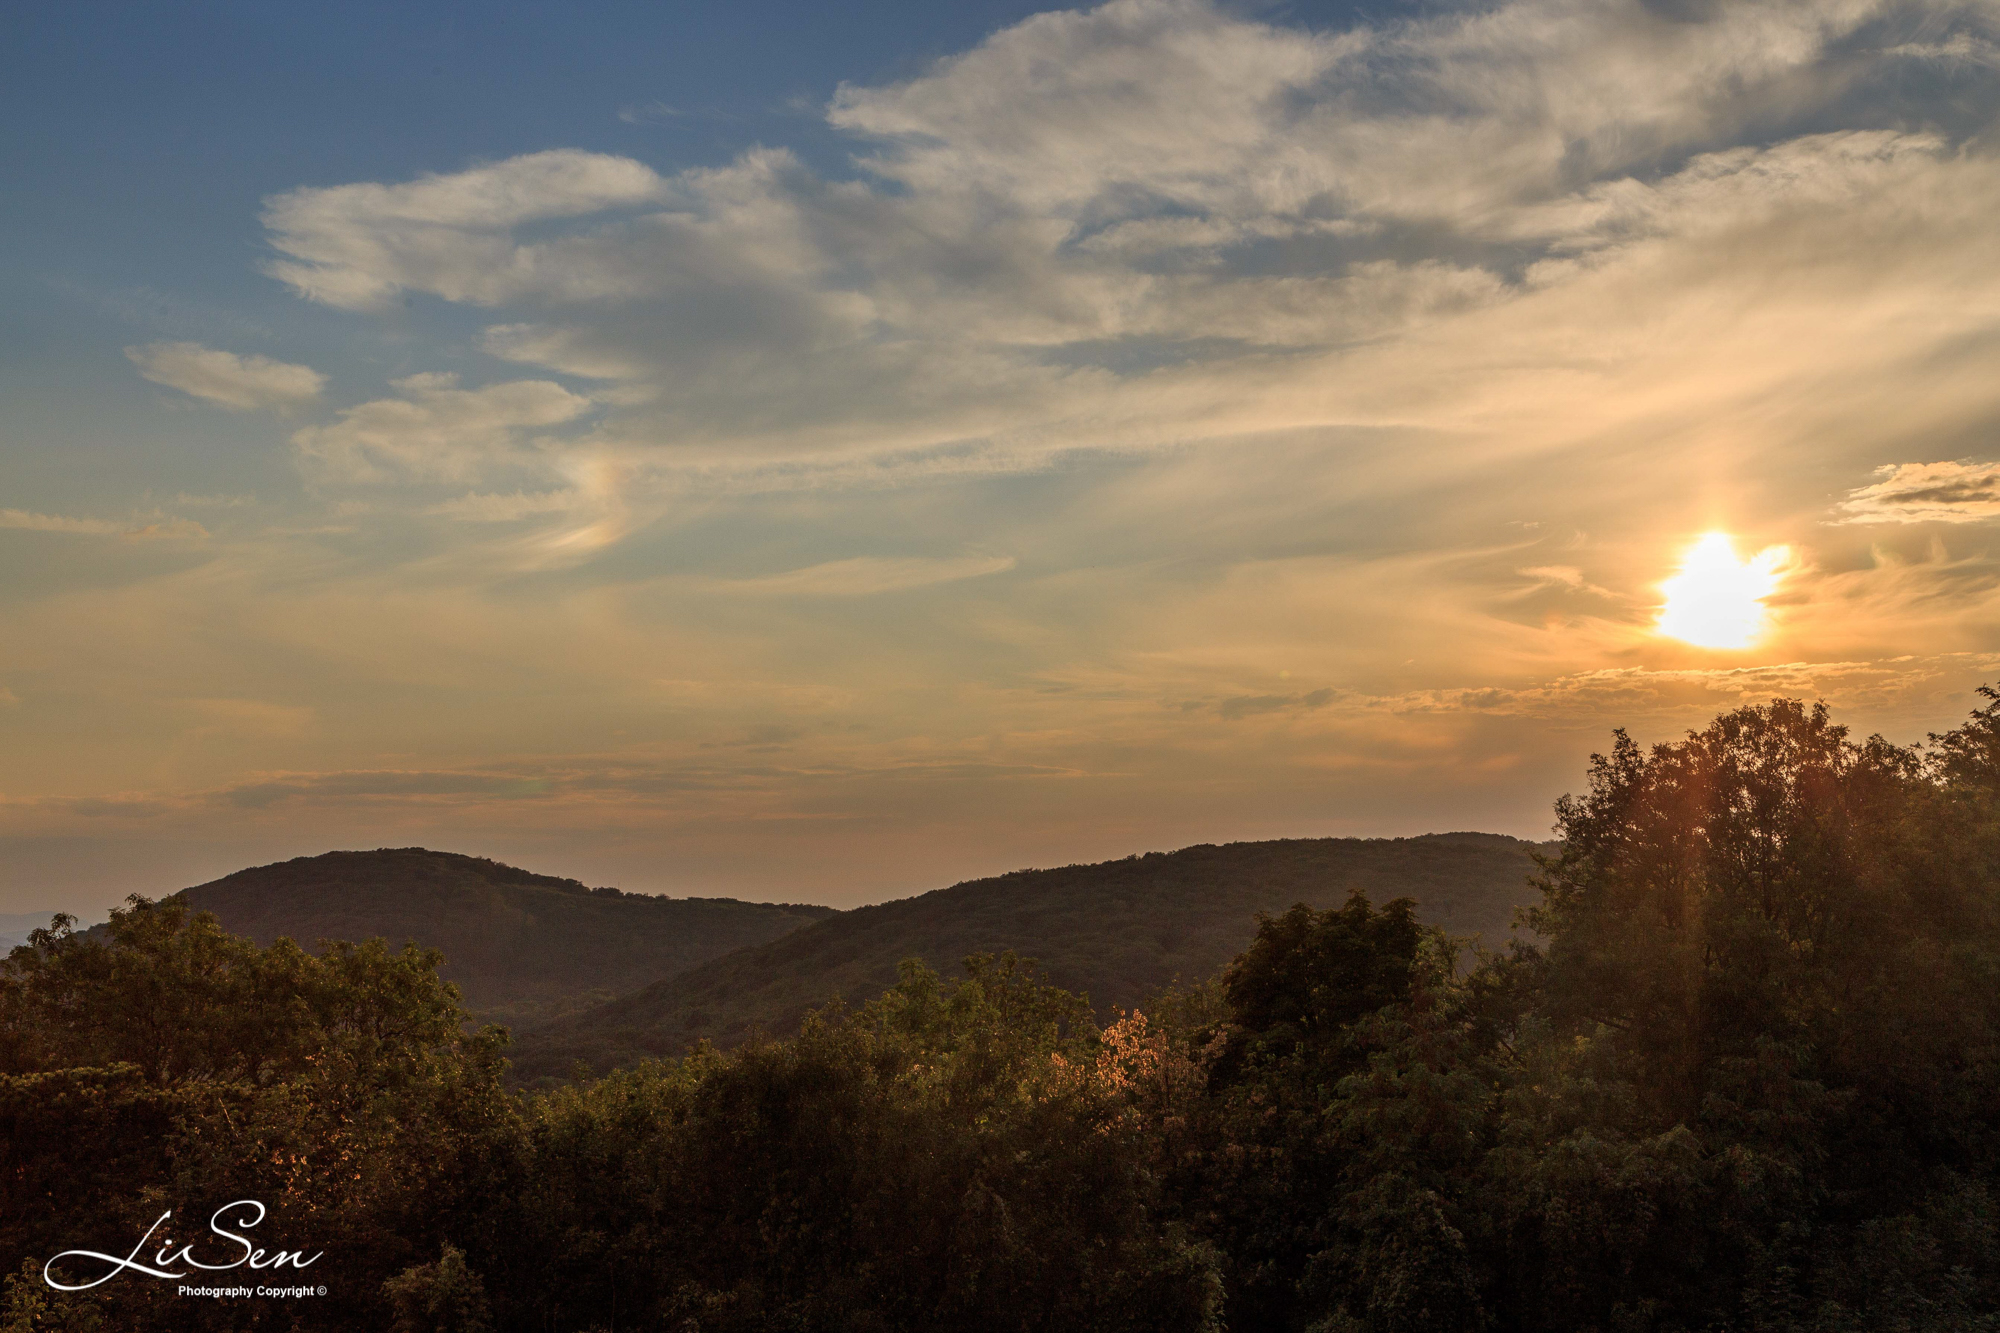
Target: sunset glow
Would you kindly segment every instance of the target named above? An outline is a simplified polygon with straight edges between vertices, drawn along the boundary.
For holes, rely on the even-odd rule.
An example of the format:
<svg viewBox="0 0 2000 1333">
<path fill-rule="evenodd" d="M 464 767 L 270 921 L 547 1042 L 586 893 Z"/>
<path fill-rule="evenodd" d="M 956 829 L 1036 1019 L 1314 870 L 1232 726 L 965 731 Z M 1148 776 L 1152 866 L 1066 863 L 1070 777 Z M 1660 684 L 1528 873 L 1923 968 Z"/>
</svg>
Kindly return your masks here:
<svg viewBox="0 0 2000 1333">
<path fill-rule="evenodd" d="M 0 102 L 10 128 L 0 451 L 0 910 L 86 911 L 329 848 L 425 845 L 635 890 L 855 906 L 992 873 L 1208 842 L 1469 829 L 1545 838 L 1550 808 L 1615 726 L 1654 741 L 1772 696 L 1823 698 L 1856 728 L 1906 741 L 1955 724 L 2000 648 L 2000 382 L 1975 364 L 2000 312 L 2000 9 L 1870 0 L 1483 0 L 1478 4 L 1270 6 L 1190 0 L 952 6 L 653 5 L 582 23 L 564 6 L 392 6 L 288 7 L 280 42 L 261 6 L 119 7 L 115 24 L 28 5 Z"/>
<path fill-rule="evenodd" d="M 1764 602 L 1777 588 L 1790 552 L 1782 545 L 1767 548 L 1748 561 L 1739 560 L 1728 533 L 1712 532 L 1704 535 L 1685 557 L 1678 573 L 1660 585 L 1666 599 L 1656 625 L 1658 633 L 1704 648 L 1741 649 L 1753 646 L 1767 629 L 1768 613 Z"/>
</svg>

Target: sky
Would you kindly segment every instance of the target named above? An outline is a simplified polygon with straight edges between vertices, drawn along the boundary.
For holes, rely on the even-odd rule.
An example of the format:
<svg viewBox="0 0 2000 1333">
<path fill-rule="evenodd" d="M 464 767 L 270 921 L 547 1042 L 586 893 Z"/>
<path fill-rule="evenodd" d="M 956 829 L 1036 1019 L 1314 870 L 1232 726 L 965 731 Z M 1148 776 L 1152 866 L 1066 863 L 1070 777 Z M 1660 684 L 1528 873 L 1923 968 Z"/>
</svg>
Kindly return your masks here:
<svg viewBox="0 0 2000 1333">
<path fill-rule="evenodd" d="M 0 911 L 79 911 L 330 848 L 428 845 L 641 891 L 858 905 L 1001 871 L 1237 839 L 1480 829 L 1538 838 L 1618 726 L 1651 743 L 1774 695 L 1825 700 L 1854 731 L 1908 743 L 1956 724 L 2000 671 L 2000 4 L 1659 0 L 1331 5 L 1122 0 L 1098 6 L 733 3 L 15 5 L 0 25 L 0 654 Z"/>
</svg>

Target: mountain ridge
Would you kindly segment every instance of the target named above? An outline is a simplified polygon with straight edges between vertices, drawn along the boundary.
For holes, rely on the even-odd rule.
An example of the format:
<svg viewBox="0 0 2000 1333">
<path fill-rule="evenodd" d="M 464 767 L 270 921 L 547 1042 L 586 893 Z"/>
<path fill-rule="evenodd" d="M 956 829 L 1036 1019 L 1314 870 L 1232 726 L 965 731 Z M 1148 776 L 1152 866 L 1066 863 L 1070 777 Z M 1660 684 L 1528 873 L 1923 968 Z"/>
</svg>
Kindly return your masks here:
<svg viewBox="0 0 2000 1333">
<path fill-rule="evenodd" d="M 1417 899 L 1420 918 L 1455 935 L 1477 934 L 1496 946 L 1510 930 L 1514 911 L 1540 899 L 1527 883 L 1534 853 L 1548 846 L 1496 834 L 1459 832 L 1400 839 L 1287 839 L 1190 847 L 1097 863 L 1015 871 L 848 911 L 764 943 L 739 949 L 641 989 L 517 1034 L 515 1075 L 525 1080 L 561 1075 L 579 1058 L 598 1072 L 640 1059 L 678 1056 L 699 1039 L 732 1046 L 758 1031 L 782 1037 L 810 1010 L 831 1001 L 863 1002 L 894 983 L 898 963 L 915 956 L 948 973 L 969 953 L 1011 951 L 1037 960 L 1054 984 L 1089 994 L 1100 1015 L 1134 1006 L 1166 984 L 1203 980 L 1229 961 L 1253 936 L 1258 912 L 1281 912 L 1300 900 L 1318 908 L 1336 905 L 1357 887 L 1378 902 L 1405 896 Z"/>
<path fill-rule="evenodd" d="M 224 928 L 265 945 L 284 935 L 310 949 L 321 939 L 383 938 L 395 947 L 410 939 L 445 952 L 442 975 L 462 987 L 468 1007 L 484 1019 L 528 1026 L 646 985 L 726 952 L 765 941 L 837 913 L 834 908 L 803 904 L 760 904 L 725 898 L 678 898 L 588 887 L 574 879 L 539 874 L 485 858 L 418 848 L 380 848 L 370 851 L 336 851 L 248 868 L 172 895 L 217 916 Z"/>
</svg>

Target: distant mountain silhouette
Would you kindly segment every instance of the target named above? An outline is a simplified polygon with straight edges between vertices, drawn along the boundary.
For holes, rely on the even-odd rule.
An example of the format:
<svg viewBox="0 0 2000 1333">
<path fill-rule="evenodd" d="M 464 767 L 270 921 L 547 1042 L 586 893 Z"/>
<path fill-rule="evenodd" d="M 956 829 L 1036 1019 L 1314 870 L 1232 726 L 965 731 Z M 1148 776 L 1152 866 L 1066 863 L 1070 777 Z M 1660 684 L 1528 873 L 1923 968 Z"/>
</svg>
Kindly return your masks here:
<svg viewBox="0 0 2000 1333">
<path fill-rule="evenodd" d="M 941 972 L 954 975 L 966 954 L 1011 950 L 1039 961 L 1055 984 L 1089 994 L 1101 1015 L 1135 1005 L 1178 978 L 1191 983 L 1210 976 L 1250 943 L 1258 912 L 1279 912 L 1300 901 L 1319 908 L 1339 904 L 1357 887 L 1378 903 L 1406 895 L 1420 903 L 1419 917 L 1456 935 L 1478 935 L 1494 947 L 1506 939 L 1515 908 L 1539 899 L 1527 884 L 1534 844 L 1496 834 L 1454 833 L 1402 839 L 1310 839 L 1200 846 L 1097 864 L 1021 871 L 843 913 L 785 936 L 742 949 L 516 1037 L 515 1076 L 527 1080 L 564 1073 L 580 1058 L 599 1073 L 642 1058 L 678 1056 L 701 1037 L 729 1047 L 759 1029 L 773 1036 L 790 1035 L 806 1012 L 837 997 L 856 1004 L 894 985 L 900 961 L 919 956 Z"/>
<path fill-rule="evenodd" d="M 395 947 L 410 939 L 445 953 L 442 975 L 462 987 L 469 1007 L 485 1018 L 518 1026 L 543 1021 L 657 981 L 744 946 L 760 944 L 837 913 L 828 907 L 753 903 L 723 898 L 671 898 L 587 887 L 578 881 L 537 874 L 486 859 L 416 848 L 332 852 L 244 870 L 179 893 L 194 907 L 214 912 L 225 929 L 265 944 L 285 935 L 311 950 L 321 938 L 355 940 L 382 937 Z"/>
</svg>

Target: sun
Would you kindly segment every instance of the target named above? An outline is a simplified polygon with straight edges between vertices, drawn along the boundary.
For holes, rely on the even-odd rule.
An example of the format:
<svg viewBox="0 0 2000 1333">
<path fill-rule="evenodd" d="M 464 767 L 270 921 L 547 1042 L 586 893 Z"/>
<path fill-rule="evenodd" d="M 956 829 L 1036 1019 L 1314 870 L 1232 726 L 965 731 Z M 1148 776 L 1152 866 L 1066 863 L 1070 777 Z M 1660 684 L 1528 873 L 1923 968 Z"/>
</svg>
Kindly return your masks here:
<svg viewBox="0 0 2000 1333">
<path fill-rule="evenodd" d="M 1751 647 L 1767 629 L 1768 612 L 1763 602 L 1776 590 L 1789 558 L 1789 549 L 1781 545 L 1767 548 L 1748 561 L 1739 561 L 1729 534 L 1712 531 L 1702 536 L 1686 555 L 1678 573 L 1659 586 L 1666 599 L 1655 626 L 1660 634 L 1705 648 L 1738 649 Z"/>
</svg>

